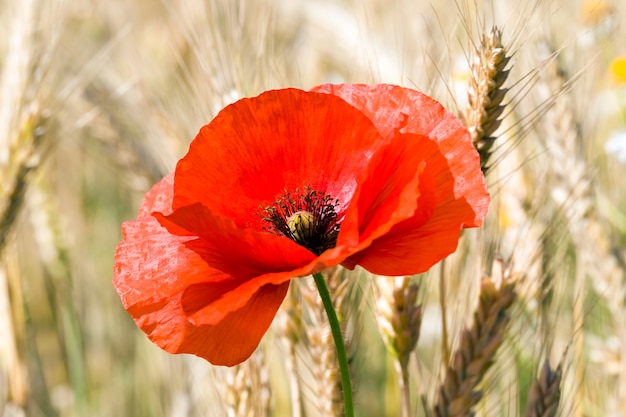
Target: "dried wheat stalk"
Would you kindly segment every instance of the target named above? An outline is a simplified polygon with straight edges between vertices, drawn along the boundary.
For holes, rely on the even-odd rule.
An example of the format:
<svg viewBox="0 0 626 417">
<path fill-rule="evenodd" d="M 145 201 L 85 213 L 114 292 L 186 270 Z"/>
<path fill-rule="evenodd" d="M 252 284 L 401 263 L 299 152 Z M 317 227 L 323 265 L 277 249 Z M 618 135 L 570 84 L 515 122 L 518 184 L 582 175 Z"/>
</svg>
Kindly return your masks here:
<svg viewBox="0 0 626 417">
<path fill-rule="evenodd" d="M 261 417 L 270 415 L 270 389 L 268 371 L 265 365 L 263 353 L 261 349 L 257 349 L 253 355 L 245 362 L 232 368 L 225 369 L 226 374 L 226 408 L 228 417 Z"/>
<path fill-rule="evenodd" d="M 39 57 L 34 54 L 39 46 L 33 43 L 37 24 L 36 11 L 40 6 L 33 0 L 28 0 L 23 2 L 18 2 L 10 34 L 9 46 L 4 60 L 0 88 L 0 185 L 0 247 L 1 251 L 23 202 L 23 197 L 28 183 L 29 175 L 38 164 L 40 148 L 45 131 L 45 123 L 48 118 L 35 97 L 28 97 L 26 92 L 29 84 L 35 84 L 31 77 L 32 71 Z"/>
<path fill-rule="evenodd" d="M 502 33 L 499 28 L 493 27 L 490 34 L 482 37 L 480 46 L 475 52 L 468 92 L 468 105 L 465 115 L 465 120 L 474 145 L 479 152 L 481 167 L 485 173 L 488 169 L 488 161 L 492 153 L 492 148 L 496 138 L 493 134 L 502 122 L 501 116 L 504 110 L 505 106 L 502 102 L 508 90 L 502 87 L 508 76 L 509 71 L 506 67 L 510 59 L 502 42 Z"/>
<path fill-rule="evenodd" d="M 299 292 L 299 285 L 290 285 L 288 294 L 280 309 L 275 321 L 274 330 L 282 343 L 285 353 L 282 361 L 284 365 L 289 389 L 289 393 L 292 417 L 301 417 L 303 411 L 302 404 L 300 380 L 297 372 L 297 346 L 302 342 L 304 330 L 302 323 L 302 308 L 301 304 L 298 300 Z"/>
<path fill-rule="evenodd" d="M 318 416 L 343 416 L 343 398 L 339 374 L 337 366 L 336 352 L 326 314 L 316 287 L 312 280 L 298 280 L 299 285 L 308 317 L 302 321 L 305 330 L 307 366 L 311 374 L 311 380 L 301 382 L 310 388 L 312 405 Z M 343 278 L 343 271 L 340 267 L 330 271 L 327 284 L 336 310 L 341 321 L 341 310 L 348 286 L 349 281 Z"/>
<path fill-rule="evenodd" d="M 559 405 L 561 392 L 560 387 L 562 376 L 562 368 L 560 364 L 555 370 L 551 369 L 548 361 L 546 361 L 541 372 L 540 378 L 534 382 L 530 390 L 525 413 L 525 417 L 555 417 Z"/>
<path fill-rule="evenodd" d="M 416 346 L 419 335 L 422 315 L 421 306 L 416 305 L 417 297 L 419 290 L 419 285 L 411 282 L 411 277 L 376 277 L 375 281 L 377 285 L 377 308 L 378 312 L 377 321 L 386 343 L 396 358 L 403 364 L 408 364 L 410 354 Z"/>
<path fill-rule="evenodd" d="M 32 172 L 38 164 L 46 117 L 39 104 L 39 98 L 29 90 L 34 90 L 33 70 L 40 62 L 43 45 L 37 43 L 38 36 L 43 40 L 48 34 L 39 25 L 37 13 L 41 6 L 37 0 L 27 0 L 2 5 L 3 13 L 11 17 L 4 30 L 3 55 L 0 59 L 2 71 L 0 78 L 0 254 L 5 249 L 8 237 L 24 201 L 24 197 Z M 20 300 L 22 278 L 11 280 L 10 266 L 16 260 L 16 253 L 1 259 L 0 270 L 0 353 L 0 413 L 9 416 L 24 416 L 23 406 L 28 402 L 29 386 L 25 365 L 21 356 L 22 348 L 19 337 L 24 323 L 15 316 Z"/>
<path fill-rule="evenodd" d="M 410 398 L 408 366 L 411 355 L 418 341 L 422 318 L 422 310 L 421 305 L 417 305 L 417 297 L 419 290 L 419 285 L 411 282 L 411 277 L 376 277 L 374 281 L 377 286 L 377 324 L 387 346 L 394 356 L 399 375 L 402 399 L 402 416 L 406 417 L 410 416 Z"/>
<path fill-rule="evenodd" d="M 485 277 L 482 281 L 478 308 L 474 316 L 474 322 L 471 328 L 465 330 L 462 335 L 460 345 L 454 355 L 454 361 L 447 369 L 444 381 L 440 388 L 437 402 L 431 415 L 439 417 L 452 417 L 471 416 L 473 406 L 479 402 L 483 394 L 477 387 L 488 370 L 495 360 L 495 356 L 504 339 L 504 334 L 510 319 L 508 312 L 516 298 L 515 281 L 511 279 L 504 280 L 498 288 L 490 277 Z"/>
<path fill-rule="evenodd" d="M 623 313 L 623 304 L 625 299 L 623 257 L 620 250 L 615 248 L 611 232 L 605 226 L 598 208 L 594 173 L 595 169 L 587 160 L 584 145 L 587 141 L 581 121 L 572 104 L 576 98 L 572 90 L 572 81 L 567 78 L 567 70 L 558 58 L 544 75 L 545 91 L 550 93 L 557 92 L 557 96 L 552 107 L 547 111 L 542 128 L 542 136 L 552 163 L 550 167 L 555 179 L 551 191 L 552 199 L 557 203 L 565 221 L 567 230 L 576 250 L 576 270 L 572 289 L 574 301 L 573 311 L 574 329 L 573 338 L 574 372 L 576 396 L 580 400 L 573 403 L 572 415 L 582 416 L 585 385 L 584 365 L 585 361 L 584 345 L 585 333 L 581 332 L 587 315 L 585 308 L 587 275 L 594 276 L 591 281 L 598 293 L 605 298 L 607 306 L 613 317 L 621 317 Z M 626 368 L 622 364 L 618 384 L 622 388 L 615 391 L 620 403 L 626 404 Z M 623 321 L 616 319 L 614 332 L 623 348 L 626 344 L 625 325 Z"/>
<path fill-rule="evenodd" d="M 18 410 L 25 404 L 28 397 L 28 382 L 24 363 L 18 342 L 18 337 L 15 320 L 12 310 L 11 299 L 8 291 L 10 287 L 9 277 L 4 265 L 0 265 L 0 334 L 4 335 L 0 341 L 0 410 L 8 409 L 13 406 Z"/>
</svg>

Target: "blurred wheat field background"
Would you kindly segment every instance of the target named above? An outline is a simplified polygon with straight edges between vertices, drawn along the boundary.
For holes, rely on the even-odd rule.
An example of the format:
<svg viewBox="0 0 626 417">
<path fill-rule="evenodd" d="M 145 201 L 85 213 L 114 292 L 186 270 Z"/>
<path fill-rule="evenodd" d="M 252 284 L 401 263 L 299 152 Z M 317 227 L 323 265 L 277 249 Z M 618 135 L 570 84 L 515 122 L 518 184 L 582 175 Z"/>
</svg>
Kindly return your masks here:
<svg viewBox="0 0 626 417">
<path fill-rule="evenodd" d="M 422 276 L 393 279 L 337 269 L 328 273 L 335 304 L 340 312 L 350 352 L 357 416 L 401 416 L 404 397 L 410 415 L 417 416 L 479 416 L 626 416 L 626 5 L 617 0 L 454 1 L 368 0 L 191 0 L 187 1 L 7 0 L 0 3 L 0 180 L 0 411 L 2 416 L 330 416 L 342 414 L 334 348 L 314 285 L 306 278 L 293 280 L 288 297 L 259 349 L 250 360 L 234 368 L 213 367 L 197 357 L 167 354 L 148 341 L 124 310 L 111 283 L 114 248 L 121 238 L 120 223 L 134 218 L 143 194 L 174 166 L 200 128 L 228 103 L 272 88 L 295 87 L 306 89 L 326 82 L 386 82 L 414 88 L 432 96 L 466 121 L 483 159 L 492 202 L 485 226 L 464 232 L 456 253 Z"/>
</svg>

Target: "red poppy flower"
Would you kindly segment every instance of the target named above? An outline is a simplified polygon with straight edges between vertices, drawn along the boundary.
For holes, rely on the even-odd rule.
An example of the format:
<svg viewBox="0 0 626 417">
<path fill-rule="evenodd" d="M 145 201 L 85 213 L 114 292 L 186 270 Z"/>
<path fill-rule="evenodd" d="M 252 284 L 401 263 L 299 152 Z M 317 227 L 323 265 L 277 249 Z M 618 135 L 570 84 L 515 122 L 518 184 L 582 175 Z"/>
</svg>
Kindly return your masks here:
<svg viewBox="0 0 626 417">
<path fill-rule="evenodd" d="M 479 158 L 462 123 L 435 101 L 418 92 L 390 85 L 332 85 L 318 87 L 311 92 L 292 89 L 268 91 L 255 98 L 241 100 L 223 109 L 212 122 L 202 128 L 173 174 L 167 176 L 147 193 L 136 219 L 123 225 L 124 238 L 116 250 L 114 284 L 129 314 L 153 342 L 170 353 L 191 353 L 205 358 L 215 365 L 235 365 L 249 357 L 268 328 L 285 295 L 290 278 L 309 275 L 339 264 L 351 269 L 359 265 L 376 274 L 405 275 L 421 273 L 455 250 L 462 227 L 479 227 L 487 211 L 489 198 L 479 164 Z"/>
</svg>

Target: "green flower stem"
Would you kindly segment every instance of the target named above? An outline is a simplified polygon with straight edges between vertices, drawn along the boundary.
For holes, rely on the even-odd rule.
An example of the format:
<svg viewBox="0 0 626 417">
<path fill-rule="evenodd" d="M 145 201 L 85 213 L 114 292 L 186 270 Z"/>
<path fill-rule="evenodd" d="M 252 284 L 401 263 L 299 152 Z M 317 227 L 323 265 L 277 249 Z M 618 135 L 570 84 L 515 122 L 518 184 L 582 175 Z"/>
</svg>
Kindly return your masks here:
<svg viewBox="0 0 626 417">
<path fill-rule="evenodd" d="M 340 371 L 344 403 L 345 417 L 354 417 L 354 411 L 352 397 L 352 392 L 350 374 L 344 341 L 340 326 L 332 301 L 330 294 L 322 273 L 316 273 L 313 276 L 323 304 L 327 314 L 329 323 L 337 352 L 337 357 Z"/>
</svg>

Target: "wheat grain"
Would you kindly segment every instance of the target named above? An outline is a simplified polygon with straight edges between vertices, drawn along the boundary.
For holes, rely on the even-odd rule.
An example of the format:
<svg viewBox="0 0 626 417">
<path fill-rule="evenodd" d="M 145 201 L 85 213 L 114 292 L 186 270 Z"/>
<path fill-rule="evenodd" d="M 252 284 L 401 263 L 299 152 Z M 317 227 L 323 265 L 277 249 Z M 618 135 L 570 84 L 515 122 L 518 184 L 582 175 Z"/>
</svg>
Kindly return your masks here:
<svg viewBox="0 0 626 417">
<path fill-rule="evenodd" d="M 541 129 L 542 137 L 551 160 L 550 168 L 554 178 L 551 191 L 552 200 L 557 204 L 557 209 L 564 218 L 565 227 L 576 251 L 573 291 L 574 302 L 572 316 L 574 323 L 573 344 L 575 388 L 577 401 L 573 403 L 573 415 L 583 416 L 583 402 L 586 397 L 584 370 L 585 356 L 584 349 L 586 334 L 580 330 L 585 326 L 587 312 L 585 311 L 587 274 L 594 277 L 591 283 L 605 300 L 608 308 L 616 319 L 614 331 L 622 346 L 626 346 L 625 327 L 623 320 L 617 318 L 623 316 L 624 288 L 624 273 L 622 256 L 613 243 L 611 233 L 605 226 L 596 202 L 596 170 L 588 163 L 586 155 L 586 127 L 582 124 L 573 104 L 576 98 L 572 86 L 572 80 L 567 78 L 569 72 L 561 59 L 557 59 L 544 75 L 545 92 L 552 92 L 556 97 L 553 105 L 546 113 Z M 619 374 L 617 397 L 620 404 L 626 404 L 626 370 Z"/>
<path fill-rule="evenodd" d="M 270 396 L 267 370 L 264 361 L 264 355 L 262 350 L 257 349 L 253 355 L 245 362 L 232 368 L 224 369 L 226 386 L 226 408 L 228 417 L 260 417 L 269 416 L 269 404 Z"/>
<path fill-rule="evenodd" d="M 304 281 L 299 281 L 302 299 L 306 308 L 307 317 L 303 322 L 306 338 L 306 356 L 307 360 L 305 365 L 311 373 L 310 381 L 304 381 L 303 384 L 308 386 L 311 394 L 309 399 L 315 413 L 320 416 L 340 416 L 343 412 L 341 385 L 337 366 L 336 351 L 330 331 L 327 316 L 313 281 L 308 279 Z M 328 285 L 332 300 L 339 317 L 348 287 L 348 281 L 344 279 L 342 268 L 335 268 L 329 272 Z M 346 326 L 344 321 L 341 325 Z"/>
<path fill-rule="evenodd" d="M 550 368 L 549 362 L 547 361 L 543 365 L 539 379 L 534 382 L 529 392 L 528 401 L 526 408 L 525 417 L 554 417 L 559 406 L 560 396 L 561 395 L 560 386 L 562 375 L 562 369 L 560 364 L 555 370 Z"/>
<path fill-rule="evenodd" d="M 508 76 L 509 72 L 506 68 L 510 58 L 505 47 L 502 42 L 502 33 L 499 28 L 493 27 L 489 35 L 483 35 L 479 48 L 475 52 L 468 92 L 468 105 L 465 115 L 465 120 L 474 145 L 479 152 L 481 167 L 485 173 L 489 168 L 488 163 L 496 137 L 492 136 L 502 122 L 501 116 L 505 108 L 503 101 L 508 89 L 502 87 Z"/>
<path fill-rule="evenodd" d="M 454 355 L 453 362 L 447 369 L 444 381 L 440 388 L 437 402 L 433 409 L 433 415 L 439 417 L 457 417 L 474 415 L 471 410 L 482 398 L 483 394 L 477 387 L 494 361 L 496 353 L 503 342 L 506 328 L 510 320 L 508 312 L 516 298 L 515 283 L 512 279 L 502 282 L 501 287 L 496 287 L 492 278 L 486 277 L 482 281 L 479 302 L 472 326 L 463 332 L 459 346 Z"/>
<path fill-rule="evenodd" d="M 302 414 L 302 405 L 300 381 L 297 371 L 297 358 L 296 353 L 298 344 L 302 342 L 304 330 L 302 323 L 302 307 L 298 300 L 299 290 L 299 285 L 290 285 L 288 294 L 279 311 L 277 318 L 274 322 L 274 328 L 285 350 L 285 355 L 283 359 L 289 390 L 291 413 L 291 417 L 300 417 Z"/>
<path fill-rule="evenodd" d="M 419 290 L 419 285 L 413 282 L 410 277 L 373 277 L 377 290 L 377 313 L 376 318 L 379 329 L 388 348 L 394 356 L 398 372 L 402 398 L 402 415 L 406 417 L 410 416 L 410 405 L 409 372 L 408 368 L 410 357 L 418 341 L 422 317 L 422 306 L 417 304 L 417 297 Z"/>
</svg>

